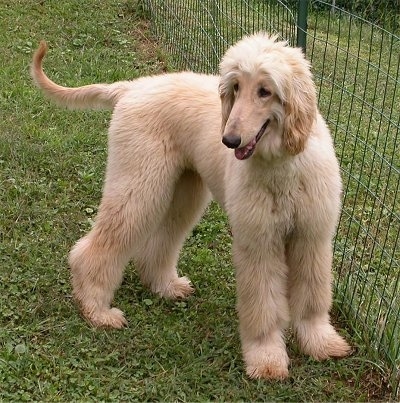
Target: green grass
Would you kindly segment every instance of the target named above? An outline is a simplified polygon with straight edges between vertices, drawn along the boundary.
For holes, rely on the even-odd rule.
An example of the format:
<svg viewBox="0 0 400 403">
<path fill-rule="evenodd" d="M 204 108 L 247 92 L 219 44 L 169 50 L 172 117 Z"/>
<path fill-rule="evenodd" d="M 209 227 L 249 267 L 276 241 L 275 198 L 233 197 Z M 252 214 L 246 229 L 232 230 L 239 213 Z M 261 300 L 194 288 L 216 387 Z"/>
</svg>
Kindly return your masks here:
<svg viewBox="0 0 400 403">
<path fill-rule="evenodd" d="M 80 316 L 71 298 L 67 257 L 70 246 L 89 229 L 95 217 L 101 193 L 107 150 L 106 134 L 110 112 L 80 112 L 64 110 L 49 103 L 32 84 L 29 75 L 29 65 L 32 52 L 39 40 L 44 38 L 49 42 L 50 51 L 45 63 L 46 72 L 59 82 L 70 86 L 127 79 L 168 70 L 167 57 L 149 38 L 148 24 L 133 1 L 43 1 L 14 0 L 0 4 L 0 39 L 2 72 L 0 76 L 0 264 L 0 401 L 74 401 L 78 400 L 197 401 L 215 400 L 222 401 L 363 401 L 388 398 L 385 366 L 378 361 L 370 361 L 361 339 L 346 333 L 346 322 L 339 320 L 344 332 L 358 349 L 349 359 L 318 363 L 300 354 L 289 331 L 288 336 L 289 353 L 292 359 L 290 378 L 283 382 L 250 381 L 244 374 L 237 329 L 234 274 L 230 254 L 231 239 L 225 215 L 213 204 L 188 240 L 181 256 L 179 269 L 190 277 L 197 292 L 185 302 L 166 301 L 156 297 L 140 284 L 132 266 L 127 268 L 125 279 L 115 298 L 115 304 L 125 311 L 130 326 L 122 331 L 92 329 Z"/>
</svg>

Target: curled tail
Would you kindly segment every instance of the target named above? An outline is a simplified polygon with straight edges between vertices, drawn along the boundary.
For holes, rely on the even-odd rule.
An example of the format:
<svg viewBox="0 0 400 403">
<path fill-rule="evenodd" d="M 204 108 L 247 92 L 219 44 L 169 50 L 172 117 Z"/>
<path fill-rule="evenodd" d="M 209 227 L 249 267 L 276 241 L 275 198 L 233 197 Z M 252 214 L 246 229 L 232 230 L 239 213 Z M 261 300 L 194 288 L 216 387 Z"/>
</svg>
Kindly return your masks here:
<svg viewBox="0 0 400 403">
<path fill-rule="evenodd" d="M 47 52 L 47 45 L 45 41 L 41 41 L 39 47 L 34 53 L 30 71 L 33 79 L 36 84 L 43 92 L 47 96 L 58 104 L 66 106 L 70 108 L 83 109 L 96 108 L 113 109 L 118 100 L 130 87 L 130 82 L 127 81 L 117 82 L 113 84 L 92 84 L 74 88 L 64 87 L 55 83 L 47 77 L 42 68 L 42 61 Z"/>
</svg>

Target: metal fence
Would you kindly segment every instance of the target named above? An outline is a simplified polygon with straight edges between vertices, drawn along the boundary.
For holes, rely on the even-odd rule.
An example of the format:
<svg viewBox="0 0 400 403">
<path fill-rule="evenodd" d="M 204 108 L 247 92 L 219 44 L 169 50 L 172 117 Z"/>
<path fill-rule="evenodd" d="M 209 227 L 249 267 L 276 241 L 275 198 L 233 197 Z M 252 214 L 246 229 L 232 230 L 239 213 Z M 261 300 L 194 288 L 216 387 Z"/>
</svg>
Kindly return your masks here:
<svg viewBox="0 0 400 403">
<path fill-rule="evenodd" d="M 312 63 L 314 76 L 319 93 L 319 106 L 331 129 L 334 137 L 337 154 L 341 164 L 344 187 L 343 208 L 335 242 L 335 305 L 345 316 L 355 332 L 359 334 L 373 356 L 386 364 L 395 393 L 398 397 L 400 378 L 400 206 L 399 195 L 400 171 L 399 167 L 400 115 L 400 38 L 394 30 L 385 29 L 366 19 L 335 6 L 335 2 L 316 1 L 242 0 L 144 0 L 145 5 L 150 13 L 155 34 L 170 56 L 170 65 L 179 70 L 186 69 L 216 74 L 220 59 L 227 47 L 245 34 L 261 30 L 276 33 L 293 45 L 302 45 Z M 398 9 L 391 10 L 399 21 L 400 4 Z"/>
</svg>

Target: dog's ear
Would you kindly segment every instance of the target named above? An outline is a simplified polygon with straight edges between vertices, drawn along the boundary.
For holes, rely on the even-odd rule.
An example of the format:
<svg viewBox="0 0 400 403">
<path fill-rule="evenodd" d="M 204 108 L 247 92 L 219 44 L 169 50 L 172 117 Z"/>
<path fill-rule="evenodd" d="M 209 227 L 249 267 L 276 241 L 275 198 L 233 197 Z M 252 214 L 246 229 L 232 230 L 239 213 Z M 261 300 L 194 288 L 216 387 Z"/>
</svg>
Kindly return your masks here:
<svg viewBox="0 0 400 403">
<path fill-rule="evenodd" d="M 316 118 L 317 109 L 316 92 L 311 73 L 308 66 L 295 73 L 291 82 L 287 84 L 286 98 L 284 103 L 285 107 L 285 116 L 283 126 L 283 143 L 286 149 L 290 154 L 295 155 L 303 151 L 308 137 L 311 131 L 314 122 Z"/>
<path fill-rule="evenodd" d="M 221 132 L 223 135 L 225 128 L 225 127 L 234 104 L 234 96 L 232 91 L 226 83 L 225 83 L 222 78 L 221 81 L 219 85 L 219 91 L 221 103 L 222 121 L 221 128 Z"/>
</svg>

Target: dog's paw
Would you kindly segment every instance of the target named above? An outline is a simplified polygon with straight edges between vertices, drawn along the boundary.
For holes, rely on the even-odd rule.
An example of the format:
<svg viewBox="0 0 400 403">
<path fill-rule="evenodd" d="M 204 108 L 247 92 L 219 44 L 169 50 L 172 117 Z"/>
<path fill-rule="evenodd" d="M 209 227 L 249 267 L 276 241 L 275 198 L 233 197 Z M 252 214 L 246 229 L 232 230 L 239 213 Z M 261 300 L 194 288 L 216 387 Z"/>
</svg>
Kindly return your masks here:
<svg viewBox="0 0 400 403">
<path fill-rule="evenodd" d="M 250 378 L 255 379 L 283 380 L 288 377 L 289 373 L 288 369 L 289 363 L 289 358 L 285 349 L 277 348 L 270 348 L 262 347 L 260 348 L 254 348 L 246 353 L 244 357 L 246 366 L 246 373 Z"/>
<path fill-rule="evenodd" d="M 326 335 L 321 335 L 318 339 L 314 337 L 312 343 L 306 343 L 301 345 L 302 351 L 317 360 L 325 360 L 331 358 L 340 358 L 345 357 L 351 354 L 352 350 L 351 346 L 340 335 L 335 332 L 334 334 Z"/>
<path fill-rule="evenodd" d="M 246 374 L 252 379 L 257 379 L 278 380 L 283 380 L 287 378 L 289 374 L 288 367 L 277 362 L 268 362 L 254 366 L 252 365 L 246 366 Z"/>
<path fill-rule="evenodd" d="M 186 277 L 179 277 L 174 279 L 168 284 L 167 288 L 160 293 L 162 297 L 173 299 L 182 299 L 186 298 L 191 295 L 195 291 L 191 284 L 190 280 Z"/>
<path fill-rule="evenodd" d="M 351 346 L 347 343 L 343 337 L 338 334 L 331 324 L 324 324 L 322 325 L 309 327 L 305 327 L 298 329 L 297 334 L 301 350 L 312 357 L 317 360 L 325 360 L 331 358 L 338 358 L 345 357 L 351 354 L 352 350 Z"/>
<path fill-rule="evenodd" d="M 93 326 L 97 327 L 101 327 L 114 328 L 119 329 L 124 327 L 127 325 L 127 321 L 124 316 L 123 312 L 117 308 L 105 309 L 107 310 L 95 311 L 90 313 L 86 313 L 83 311 L 85 317 Z"/>
</svg>

